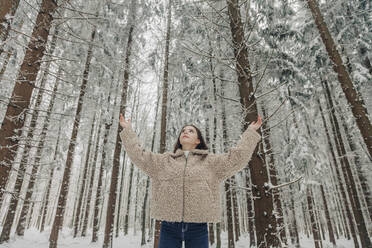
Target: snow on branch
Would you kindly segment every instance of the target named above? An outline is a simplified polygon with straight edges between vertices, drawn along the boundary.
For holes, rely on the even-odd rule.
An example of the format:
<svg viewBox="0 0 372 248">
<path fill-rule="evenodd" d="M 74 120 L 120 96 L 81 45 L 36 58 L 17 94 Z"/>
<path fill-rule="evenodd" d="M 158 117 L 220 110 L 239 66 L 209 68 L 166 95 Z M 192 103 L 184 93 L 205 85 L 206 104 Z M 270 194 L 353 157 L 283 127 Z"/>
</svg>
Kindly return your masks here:
<svg viewBox="0 0 372 248">
<path fill-rule="evenodd" d="M 297 182 L 302 179 L 303 179 L 303 176 L 302 176 L 298 178 L 293 181 L 292 181 L 278 185 L 273 185 L 270 183 L 265 183 L 265 188 L 267 188 L 269 190 L 277 189 L 283 187 L 284 187 Z"/>
</svg>

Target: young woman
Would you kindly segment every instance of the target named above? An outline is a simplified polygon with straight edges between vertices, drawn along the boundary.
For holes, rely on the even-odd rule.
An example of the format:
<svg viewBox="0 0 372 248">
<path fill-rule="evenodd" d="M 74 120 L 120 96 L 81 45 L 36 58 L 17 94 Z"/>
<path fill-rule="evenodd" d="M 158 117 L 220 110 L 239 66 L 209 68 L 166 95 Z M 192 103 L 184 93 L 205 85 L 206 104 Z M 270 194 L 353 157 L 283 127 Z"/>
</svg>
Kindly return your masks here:
<svg viewBox="0 0 372 248">
<path fill-rule="evenodd" d="M 208 248 L 208 223 L 216 223 L 221 221 L 221 209 L 219 188 L 221 183 L 247 166 L 261 136 L 256 130 L 261 127 L 262 121 L 259 115 L 257 122 L 252 122 L 243 133 L 237 145 L 224 154 L 210 154 L 199 129 L 193 125 L 187 125 L 182 128 L 173 151 L 159 154 L 148 151 L 141 146 L 136 134 L 132 129 L 130 118 L 127 122 L 120 113 L 120 125 L 124 128 L 120 133 L 123 146 L 132 162 L 151 178 L 152 182 L 151 201 L 151 217 L 162 221 L 160 233 L 159 248 L 181 248 L 184 239 L 186 248 Z"/>
</svg>

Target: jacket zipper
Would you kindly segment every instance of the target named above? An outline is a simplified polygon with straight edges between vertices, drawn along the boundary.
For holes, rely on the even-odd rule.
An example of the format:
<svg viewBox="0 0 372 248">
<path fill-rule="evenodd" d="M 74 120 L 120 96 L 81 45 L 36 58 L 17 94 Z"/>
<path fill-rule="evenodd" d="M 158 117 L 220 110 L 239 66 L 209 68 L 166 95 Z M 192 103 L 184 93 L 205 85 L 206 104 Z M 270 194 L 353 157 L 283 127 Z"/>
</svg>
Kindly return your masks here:
<svg viewBox="0 0 372 248">
<path fill-rule="evenodd" d="M 185 194 L 185 173 L 187 164 L 187 160 L 188 160 L 187 156 L 184 157 L 186 157 L 186 161 L 184 169 L 183 180 L 183 202 L 182 217 L 182 222 L 184 219 L 184 210 Z M 189 153 L 188 155 L 190 155 Z"/>
</svg>

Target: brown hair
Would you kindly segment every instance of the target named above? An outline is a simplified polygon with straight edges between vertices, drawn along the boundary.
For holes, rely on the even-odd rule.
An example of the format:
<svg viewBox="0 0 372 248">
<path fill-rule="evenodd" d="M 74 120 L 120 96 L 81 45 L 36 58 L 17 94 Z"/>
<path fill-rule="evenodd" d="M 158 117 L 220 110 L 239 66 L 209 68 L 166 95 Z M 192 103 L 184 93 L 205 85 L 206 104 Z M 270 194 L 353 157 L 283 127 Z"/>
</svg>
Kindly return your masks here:
<svg viewBox="0 0 372 248">
<path fill-rule="evenodd" d="M 197 132 L 198 140 L 199 138 L 200 142 L 196 147 L 195 149 L 208 150 L 208 148 L 201 133 L 201 132 L 195 125 L 191 124 L 187 124 L 182 127 L 180 133 L 179 133 L 177 141 L 175 145 L 174 146 L 174 153 L 176 152 L 178 148 L 182 149 L 182 144 L 180 142 L 180 138 L 183 128 L 187 126 L 191 126 L 195 128 Z"/>
</svg>

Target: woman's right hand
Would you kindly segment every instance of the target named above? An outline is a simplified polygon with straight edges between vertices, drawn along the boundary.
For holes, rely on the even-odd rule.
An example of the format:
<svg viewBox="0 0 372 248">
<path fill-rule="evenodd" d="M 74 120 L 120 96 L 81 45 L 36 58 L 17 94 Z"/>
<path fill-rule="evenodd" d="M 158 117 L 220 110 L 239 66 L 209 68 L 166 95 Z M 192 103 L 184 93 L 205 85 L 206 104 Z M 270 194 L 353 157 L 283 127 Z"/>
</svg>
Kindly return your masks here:
<svg viewBox="0 0 372 248">
<path fill-rule="evenodd" d="M 125 121 L 124 116 L 123 117 L 122 113 L 120 113 L 120 120 L 119 122 L 122 128 L 127 128 L 125 127 L 131 126 L 131 121 L 129 118 L 128 121 Z"/>
</svg>

